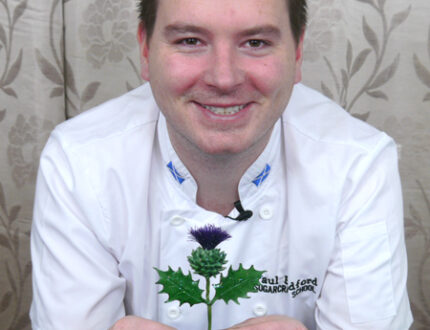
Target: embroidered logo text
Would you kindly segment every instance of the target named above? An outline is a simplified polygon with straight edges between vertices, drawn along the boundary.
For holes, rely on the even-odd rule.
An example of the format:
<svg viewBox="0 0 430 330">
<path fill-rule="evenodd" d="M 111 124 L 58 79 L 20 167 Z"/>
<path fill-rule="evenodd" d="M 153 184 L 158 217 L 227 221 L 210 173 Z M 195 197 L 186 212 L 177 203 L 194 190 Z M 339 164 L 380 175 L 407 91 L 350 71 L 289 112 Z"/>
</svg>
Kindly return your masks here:
<svg viewBox="0 0 430 330">
<path fill-rule="evenodd" d="M 292 298 L 294 298 L 298 295 L 304 292 L 311 292 L 316 294 L 316 288 L 318 285 L 318 278 L 307 278 L 299 279 L 292 281 L 288 279 L 290 278 L 286 275 L 287 276 L 276 276 L 271 278 L 267 277 L 261 277 L 259 285 L 255 286 L 255 288 L 258 292 L 262 292 L 274 294 L 279 293 L 291 294 Z"/>
</svg>

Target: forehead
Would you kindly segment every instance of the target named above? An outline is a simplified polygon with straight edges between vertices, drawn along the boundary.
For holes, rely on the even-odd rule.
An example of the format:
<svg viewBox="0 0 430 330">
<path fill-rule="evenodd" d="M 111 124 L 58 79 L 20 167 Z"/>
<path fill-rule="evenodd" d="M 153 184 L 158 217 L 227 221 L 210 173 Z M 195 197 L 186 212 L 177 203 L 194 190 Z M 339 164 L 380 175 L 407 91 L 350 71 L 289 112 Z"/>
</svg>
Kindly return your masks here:
<svg viewBox="0 0 430 330">
<path fill-rule="evenodd" d="M 287 5 L 285 0 L 159 0 L 155 30 L 159 30 L 164 28 L 170 24 L 188 24 L 200 26 L 204 26 L 212 30 L 225 29 L 230 31 L 241 28 L 246 29 L 261 25 L 271 25 L 281 29 L 289 29 L 289 18 Z"/>
</svg>

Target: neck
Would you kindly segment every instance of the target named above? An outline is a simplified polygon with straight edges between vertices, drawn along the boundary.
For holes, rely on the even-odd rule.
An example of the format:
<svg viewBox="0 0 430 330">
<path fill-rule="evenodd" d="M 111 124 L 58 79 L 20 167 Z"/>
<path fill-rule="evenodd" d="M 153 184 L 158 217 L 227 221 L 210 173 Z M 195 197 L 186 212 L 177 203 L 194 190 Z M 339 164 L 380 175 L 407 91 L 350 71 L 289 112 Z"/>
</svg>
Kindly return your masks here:
<svg viewBox="0 0 430 330">
<path fill-rule="evenodd" d="M 205 209 L 219 213 L 225 216 L 229 214 L 234 207 L 233 203 L 239 199 L 238 187 L 241 177 L 246 170 L 253 162 L 226 160 L 222 162 L 218 159 L 212 162 L 209 158 L 199 165 L 191 161 L 185 164 L 195 179 L 198 187 L 196 199 L 196 203 Z"/>
<path fill-rule="evenodd" d="M 169 131 L 170 139 L 175 150 L 179 157 L 196 181 L 198 189 L 196 199 L 196 203 L 200 206 L 210 211 L 216 212 L 225 216 L 229 214 L 234 207 L 234 202 L 239 200 L 238 188 L 240 180 L 245 172 L 255 161 L 263 151 L 269 140 L 271 134 L 258 145 L 253 146 L 246 150 L 238 154 L 230 154 L 214 155 L 205 153 L 187 141 L 181 141 L 171 136 Z"/>
</svg>

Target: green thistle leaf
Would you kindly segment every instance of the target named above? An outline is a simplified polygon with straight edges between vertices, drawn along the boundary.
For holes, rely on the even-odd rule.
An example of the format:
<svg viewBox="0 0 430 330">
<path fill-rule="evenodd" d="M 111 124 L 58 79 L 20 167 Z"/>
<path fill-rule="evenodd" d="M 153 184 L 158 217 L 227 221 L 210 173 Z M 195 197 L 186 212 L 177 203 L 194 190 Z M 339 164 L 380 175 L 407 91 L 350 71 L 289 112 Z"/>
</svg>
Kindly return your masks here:
<svg viewBox="0 0 430 330">
<path fill-rule="evenodd" d="M 249 298 L 248 293 L 253 292 L 257 292 L 255 287 L 259 285 L 259 281 L 262 275 L 266 271 L 258 271 L 254 269 L 254 266 L 251 266 L 250 269 L 244 269 L 240 263 L 238 270 L 233 270 L 231 265 L 225 278 L 222 274 L 221 276 L 220 283 L 215 286 L 216 292 L 215 296 L 213 301 L 223 299 L 227 304 L 231 299 L 239 305 L 238 298 Z"/>
<path fill-rule="evenodd" d="M 179 301 L 181 305 L 185 303 L 189 303 L 191 307 L 195 304 L 204 303 L 206 302 L 202 297 L 203 290 L 198 287 L 199 281 L 194 281 L 191 276 L 191 274 L 186 275 L 185 276 L 180 267 L 177 271 L 173 271 L 170 266 L 168 271 L 163 271 L 153 267 L 158 272 L 160 279 L 155 283 L 163 285 L 163 289 L 158 293 L 164 293 L 168 294 L 169 299 L 165 302 L 170 302 L 175 300 Z"/>
</svg>

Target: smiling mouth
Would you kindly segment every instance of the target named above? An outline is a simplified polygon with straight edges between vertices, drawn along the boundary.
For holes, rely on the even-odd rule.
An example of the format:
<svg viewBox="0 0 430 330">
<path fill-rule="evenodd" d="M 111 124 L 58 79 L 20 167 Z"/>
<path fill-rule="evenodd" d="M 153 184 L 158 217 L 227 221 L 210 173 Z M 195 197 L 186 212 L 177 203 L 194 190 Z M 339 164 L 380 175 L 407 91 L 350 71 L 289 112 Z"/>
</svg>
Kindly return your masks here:
<svg viewBox="0 0 430 330">
<path fill-rule="evenodd" d="M 246 107 L 246 104 L 236 106 L 220 107 L 215 106 L 211 106 L 200 104 L 202 107 L 217 115 L 233 115 L 239 112 Z"/>
</svg>

